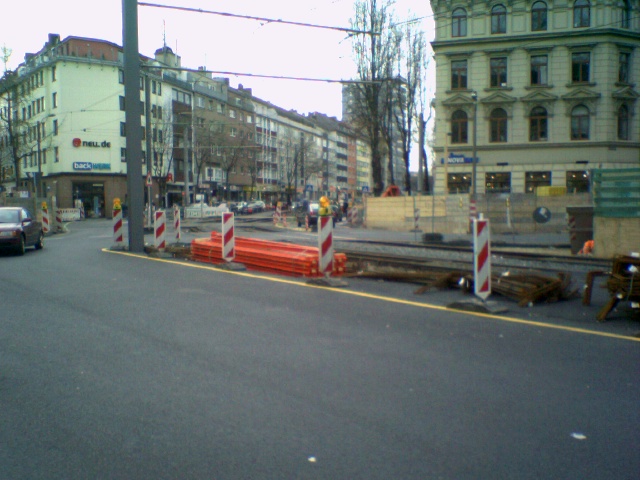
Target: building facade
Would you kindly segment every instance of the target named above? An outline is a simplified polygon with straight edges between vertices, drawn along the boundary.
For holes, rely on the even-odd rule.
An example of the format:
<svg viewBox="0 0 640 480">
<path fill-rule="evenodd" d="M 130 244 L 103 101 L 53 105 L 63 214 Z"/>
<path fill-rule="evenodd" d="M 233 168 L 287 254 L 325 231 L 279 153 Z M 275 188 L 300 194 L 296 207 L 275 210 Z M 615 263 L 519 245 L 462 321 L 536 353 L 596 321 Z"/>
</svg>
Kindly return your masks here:
<svg viewBox="0 0 640 480">
<path fill-rule="evenodd" d="M 334 194 L 355 184 L 355 149 L 348 147 L 356 141 L 344 124 L 336 120 L 323 123 L 316 114 L 307 116 L 282 109 L 252 95 L 251 88 L 232 88 L 227 78 L 215 78 L 202 67 L 194 71 L 182 67 L 180 58 L 166 46 L 155 52 L 154 58 L 141 56 L 140 96 L 142 119 L 143 173 L 152 185 L 144 190 L 146 202 L 165 207 L 198 201 L 261 199 L 270 202 L 283 199 L 316 198 L 323 193 Z M 127 161 L 123 55 L 121 46 L 101 40 L 77 37 L 61 38 L 52 33 L 41 51 L 27 56 L 14 75 L 5 75 L 0 83 L 0 188 L 4 195 L 30 195 L 53 198 L 57 206 L 63 208 L 82 206 L 88 218 L 110 216 L 113 199 L 118 198 L 127 205 Z M 298 169 L 287 172 L 288 162 L 297 158 Z M 292 173 L 300 177 L 289 186 L 287 178 Z"/>
<path fill-rule="evenodd" d="M 547 2 L 542 0 L 475 2 L 431 0 L 436 22 L 436 37 L 432 44 L 436 57 L 436 118 L 435 141 L 435 193 L 535 193 L 539 187 L 561 187 L 572 193 L 590 190 L 590 170 L 594 168 L 628 168 L 640 164 L 640 118 L 638 114 L 640 70 L 640 1 L 605 2 L 584 0 Z"/>
</svg>

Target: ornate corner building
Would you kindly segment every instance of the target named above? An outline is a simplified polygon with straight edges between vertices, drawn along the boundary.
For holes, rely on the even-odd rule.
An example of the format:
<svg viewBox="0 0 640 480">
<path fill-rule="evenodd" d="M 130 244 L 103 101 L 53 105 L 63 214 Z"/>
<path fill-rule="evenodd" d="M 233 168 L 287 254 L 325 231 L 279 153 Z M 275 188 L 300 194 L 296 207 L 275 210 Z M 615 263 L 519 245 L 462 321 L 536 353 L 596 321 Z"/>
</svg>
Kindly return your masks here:
<svg viewBox="0 0 640 480">
<path fill-rule="evenodd" d="M 435 150 L 435 193 L 535 193 L 538 187 L 565 187 L 568 193 L 590 191 L 590 169 L 601 168 L 614 169 L 640 166 L 640 87 L 640 0 L 595 1 L 591 0 L 560 1 L 522 0 L 489 1 L 431 0 L 436 26 L 436 35 L 432 44 L 436 60 L 436 95 L 433 103 L 436 109 Z"/>
</svg>

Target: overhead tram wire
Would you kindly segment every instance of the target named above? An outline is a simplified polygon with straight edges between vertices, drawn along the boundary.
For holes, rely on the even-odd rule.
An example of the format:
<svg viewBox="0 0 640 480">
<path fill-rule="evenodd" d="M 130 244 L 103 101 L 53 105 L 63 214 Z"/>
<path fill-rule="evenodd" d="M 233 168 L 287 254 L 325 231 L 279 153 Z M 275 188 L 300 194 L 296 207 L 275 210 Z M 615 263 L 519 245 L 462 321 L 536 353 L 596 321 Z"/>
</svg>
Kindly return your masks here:
<svg viewBox="0 0 640 480">
<path fill-rule="evenodd" d="M 318 78 L 299 77 L 272 75 L 237 72 L 210 70 L 200 70 L 177 67 L 173 67 L 153 65 L 141 65 L 141 69 L 156 70 L 161 70 L 184 71 L 199 74 L 203 74 L 207 73 L 221 75 L 248 77 L 272 79 L 317 82 L 348 84 L 361 84 L 380 83 L 385 80 L 372 81 L 360 80 L 326 79 Z"/>
<path fill-rule="evenodd" d="M 197 8 L 183 7 L 169 5 L 165 5 L 145 2 L 138 2 L 139 6 L 170 9 L 194 13 L 209 14 L 257 21 L 269 23 L 276 23 L 304 27 L 324 29 L 340 31 L 349 33 L 350 35 L 357 34 L 380 35 L 379 32 L 357 30 L 349 28 L 320 25 L 301 22 L 290 21 L 279 19 L 272 19 L 264 17 L 259 17 L 222 12 L 205 10 Z"/>
</svg>

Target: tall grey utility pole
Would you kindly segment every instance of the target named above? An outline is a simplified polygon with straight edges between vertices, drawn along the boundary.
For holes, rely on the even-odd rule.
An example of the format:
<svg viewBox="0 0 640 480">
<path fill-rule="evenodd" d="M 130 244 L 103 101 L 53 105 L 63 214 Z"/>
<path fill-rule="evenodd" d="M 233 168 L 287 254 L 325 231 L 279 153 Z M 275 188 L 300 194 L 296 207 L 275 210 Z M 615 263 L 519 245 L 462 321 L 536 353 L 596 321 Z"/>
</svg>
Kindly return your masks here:
<svg viewBox="0 0 640 480">
<path fill-rule="evenodd" d="M 130 252 L 144 253 L 144 187 L 142 171 L 142 134 L 140 96 L 140 63 L 138 43 L 138 23 L 137 0 L 123 0 L 122 6 L 123 18 L 124 81 L 125 104 L 126 146 L 127 174 L 127 191 L 129 246 Z"/>
</svg>

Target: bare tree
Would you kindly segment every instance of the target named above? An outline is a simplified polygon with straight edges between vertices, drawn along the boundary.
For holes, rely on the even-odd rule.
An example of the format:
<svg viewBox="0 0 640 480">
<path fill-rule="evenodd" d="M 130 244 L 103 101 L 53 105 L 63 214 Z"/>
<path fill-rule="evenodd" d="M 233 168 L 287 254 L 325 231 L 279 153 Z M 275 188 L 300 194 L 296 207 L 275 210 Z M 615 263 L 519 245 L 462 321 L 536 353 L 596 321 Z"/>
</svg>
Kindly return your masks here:
<svg viewBox="0 0 640 480">
<path fill-rule="evenodd" d="M 18 189 L 22 175 L 22 167 L 23 159 L 31 156 L 36 146 L 36 128 L 27 117 L 18 114 L 31 103 L 30 85 L 22 83 L 16 71 L 5 70 L 11 51 L 3 46 L 2 56 L 5 67 L 4 73 L 0 80 L 0 165 L 5 177 L 12 176 Z"/>
<path fill-rule="evenodd" d="M 292 200 L 291 196 L 296 183 L 296 176 L 298 165 L 298 151 L 297 144 L 291 129 L 287 128 L 282 130 L 282 134 L 278 140 L 278 150 L 280 154 L 280 175 L 284 180 L 287 199 L 287 203 L 290 204 Z"/>
<path fill-rule="evenodd" d="M 375 195 L 380 195 L 384 189 L 384 181 L 382 177 L 382 154 L 381 150 L 382 136 L 382 125 L 387 117 L 387 113 L 381 101 L 381 94 L 382 84 L 389 72 L 389 63 L 393 61 L 393 45 L 388 41 L 389 37 L 388 32 L 392 19 L 390 8 L 392 4 L 392 0 L 357 0 L 355 4 L 355 15 L 351 22 L 351 28 L 366 32 L 353 36 L 353 48 L 360 82 L 352 85 L 352 103 L 349 114 L 355 127 L 364 132 L 370 147 L 372 159 L 373 191 Z"/>
<path fill-rule="evenodd" d="M 167 191 L 168 175 L 172 170 L 173 162 L 173 153 L 174 151 L 171 132 L 174 129 L 169 115 L 162 116 L 155 112 L 155 117 L 152 121 L 153 134 L 152 141 L 152 156 L 151 160 L 152 170 L 152 174 L 158 183 L 160 198 L 166 198 Z"/>
<path fill-rule="evenodd" d="M 398 80 L 395 84 L 397 108 L 392 109 L 396 129 L 401 138 L 404 164 L 406 168 L 404 181 L 406 190 L 410 195 L 411 191 L 410 170 L 409 172 L 411 148 L 414 131 L 414 121 L 417 117 L 417 113 L 421 99 L 421 94 L 424 89 L 423 84 L 427 67 L 426 42 L 424 32 L 417 28 L 418 23 L 413 18 L 405 23 L 405 29 L 402 33 L 398 27 L 396 31 L 396 37 L 403 40 L 404 48 L 399 50 L 400 54 L 398 61 Z"/>
</svg>

